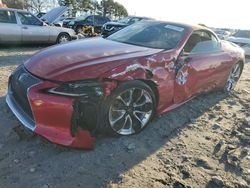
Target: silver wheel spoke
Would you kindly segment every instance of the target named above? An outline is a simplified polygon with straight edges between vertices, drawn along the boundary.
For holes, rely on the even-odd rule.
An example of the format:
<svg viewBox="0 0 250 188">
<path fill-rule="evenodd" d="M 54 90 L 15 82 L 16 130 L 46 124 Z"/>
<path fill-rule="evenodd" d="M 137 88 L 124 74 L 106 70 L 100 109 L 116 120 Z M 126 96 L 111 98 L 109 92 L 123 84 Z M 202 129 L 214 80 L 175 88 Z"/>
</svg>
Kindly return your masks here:
<svg viewBox="0 0 250 188">
<path fill-rule="evenodd" d="M 137 110 L 133 112 L 134 117 L 141 123 L 141 127 L 142 127 L 147 123 L 144 121 L 143 120 L 146 116 L 151 114 L 152 112 L 152 110 L 148 111 L 141 111 Z M 137 113 L 140 114 L 142 114 L 143 118 L 142 119 L 138 117 Z"/>
<path fill-rule="evenodd" d="M 120 116 L 119 116 L 114 120 L 110 120 L 110 123 L 112 127 L 115 123 L 116 123 L 123 118 L 126 112 L 125 110 L 121 110 L 120 112 L 121 112 Z"/>
<path fill-rule="evenodd" d="M 140 96 L 139 96 L 135 102 L 136 103 L 138 103 L 141 99 L 144 94 L 144 90 L 141 90 Z"/>
<path fill-rule="evenodd" d="M 132 105 L 135 107 L 141 107 L 148 103 L 152 103 L 152 101 L 148 96 L 144 95 L 145 99 L 144 101 L 139 104 L 136 103 L 136 102 Z"/>
<path fill-rule="evenodd" d="M 132 125 L 133 125 L 132 118 L 131 119 L 130 115 L 127 115 L 125 119 L 125 121 L 121 129 L 117 131 L 119 132 L 117 133 L 121 133 L 120 134 L 124 132 L 125 132 L 124 129 L 127 123 L 129 123 L 129 127 L 128 125 L 129 128 L 126 129 L 126 133 L 127 132 L 131 133 L 129 134 L 134 133 L 134 131 Z"/>
<path fill-rule="evenodd" d="M 127 103 L 127 106 L 131 105 L 133 100 L 133 97 L 134 89 L 130 89 L 129 92 L 129 99 Z"/>
<path fill-rule="evenodd" d="M 121 96 L 118 96 L 117 99 L 121 101 L 124 105 L 128 105 L 127 104 Z"/>
</svg>

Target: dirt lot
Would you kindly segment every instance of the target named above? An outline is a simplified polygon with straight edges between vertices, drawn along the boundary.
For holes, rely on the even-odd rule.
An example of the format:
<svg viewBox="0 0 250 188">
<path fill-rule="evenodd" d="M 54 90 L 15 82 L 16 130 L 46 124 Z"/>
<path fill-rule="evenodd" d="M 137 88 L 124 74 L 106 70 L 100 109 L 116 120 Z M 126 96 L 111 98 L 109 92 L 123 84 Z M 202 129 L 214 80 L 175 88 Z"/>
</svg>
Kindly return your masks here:
<svg viewBox="0 0 250 188">
<path fill-rule="evenodd" d="M 163 116 L 156 119 L 139 135 L 117 138 L 99 138 L 95 150 L 91 151 L 86 151 L 63 148 L 52 144 L 37 136 L 32 135 L 26 132 L 8 109 L 5 103 L 5 99 L 8 77 L 15 68 L 41 47 L 25 47 L 0 49 L 0 153 L 0 187 L 30 187 L 34 188 L 63 187 L 170 187 L 178 188 L 187 187 L 250 187 L 250 82 L 250 64 L 246 64 L 244 72 L 235 92 L 231 97 L 220 92 L 210 93 L 198 97 L 179 108 Z"/>
</svg>

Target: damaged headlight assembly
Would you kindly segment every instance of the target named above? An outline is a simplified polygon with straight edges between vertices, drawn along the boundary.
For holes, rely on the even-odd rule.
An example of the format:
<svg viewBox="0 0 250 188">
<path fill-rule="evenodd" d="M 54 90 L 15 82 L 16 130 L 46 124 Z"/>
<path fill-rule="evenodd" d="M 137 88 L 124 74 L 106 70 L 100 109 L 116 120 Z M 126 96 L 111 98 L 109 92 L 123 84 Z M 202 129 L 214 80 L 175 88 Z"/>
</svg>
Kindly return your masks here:
<svg viewBox="0 0 250 188">
<path fill-rule="evenodd" d="M 65 96 L 76 97 L 102 97 L 103 95 L 103 88 L 102 84 L 96 81 L 76 81 L 78 82 L 64 83 L 57 87 L 51 88 L 48 90 L 47 91 L 48 93 Z"/>
</svg>

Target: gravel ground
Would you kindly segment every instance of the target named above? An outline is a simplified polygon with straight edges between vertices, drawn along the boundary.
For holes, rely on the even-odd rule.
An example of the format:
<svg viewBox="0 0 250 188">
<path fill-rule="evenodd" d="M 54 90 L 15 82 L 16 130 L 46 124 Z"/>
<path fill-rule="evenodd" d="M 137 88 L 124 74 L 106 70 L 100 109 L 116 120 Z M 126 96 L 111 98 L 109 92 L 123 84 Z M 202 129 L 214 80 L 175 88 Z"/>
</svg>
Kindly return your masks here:
<svg viewBox="0 0 250 188">
<path fill-rule="evenodd" d="M 8 77 L 15 68 L 31 55 L 43 47 L 9 47 L 0 50 L 0 160 L 0 187 L 8 188 L 17 187 L 33 188 L 64 187 L 161 187 L 172 187 L 176 188 L 189 187 L 250 187 L 250 107 L 250 64 L 246 64 L 242 77 L 235 92 L 230 96 L 217 92 L 201 95 L 180 107 L 156 119 L 140 134 L 128 137 L 112 138 L 99 138 L 96 145 L 96 149 L 92 151 L 74 150 L 54 145 L 39 137 L 26 132 L 8 109 L 5 103 L 5 99 Z"/>
</svg>

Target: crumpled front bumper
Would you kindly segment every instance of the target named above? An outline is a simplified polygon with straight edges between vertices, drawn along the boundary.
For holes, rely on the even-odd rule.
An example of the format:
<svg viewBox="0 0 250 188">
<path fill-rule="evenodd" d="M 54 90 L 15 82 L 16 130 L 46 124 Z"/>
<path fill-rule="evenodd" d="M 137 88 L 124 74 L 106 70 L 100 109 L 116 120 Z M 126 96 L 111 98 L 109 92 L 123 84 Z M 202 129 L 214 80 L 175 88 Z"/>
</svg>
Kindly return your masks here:
<svg viewBox="0 0 250 188">
<path fill-rule="evenodd" d="M 91 136 L 90 131 L 79 128 L 78 129 L 75 135 L 72 135 L 71 124 L 73 112 L 73 99 L 61 96 L 52 95 L 41 91 L 45 88 L 49 88 L 55 86 L 55 84 L 50 82 L 44 81 L 30 87 L 27 92 L 27 96 L 33 115 L 33 119 L 24 111 L 21 105 L 19 105 L 14 96 L 11 88 L 9 85 L 8 93 L 6 97 L 6 101 L 8 105 L 12 111 L 21 123 L 27 128 L 41 136 L 56 144 L 76 148 L 89 149 L 93 149 L 95 146 L 95 137 Z"/>
</svg>

